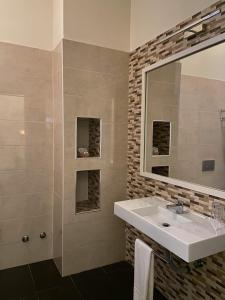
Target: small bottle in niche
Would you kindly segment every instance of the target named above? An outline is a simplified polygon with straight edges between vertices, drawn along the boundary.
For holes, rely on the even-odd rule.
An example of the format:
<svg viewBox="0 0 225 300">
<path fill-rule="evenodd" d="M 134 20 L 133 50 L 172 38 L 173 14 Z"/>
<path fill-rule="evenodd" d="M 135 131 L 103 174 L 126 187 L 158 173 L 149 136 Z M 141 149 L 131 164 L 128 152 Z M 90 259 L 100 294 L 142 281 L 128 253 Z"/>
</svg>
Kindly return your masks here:
<svg viewBox="0 0 225 300">
<path fill-rule="evenodd" d="M 82 148 L 78 148 L 77 155 L 79 158 L 89 157 L 89 152 L 87 148 L 83 147 Z"/>
</svg>

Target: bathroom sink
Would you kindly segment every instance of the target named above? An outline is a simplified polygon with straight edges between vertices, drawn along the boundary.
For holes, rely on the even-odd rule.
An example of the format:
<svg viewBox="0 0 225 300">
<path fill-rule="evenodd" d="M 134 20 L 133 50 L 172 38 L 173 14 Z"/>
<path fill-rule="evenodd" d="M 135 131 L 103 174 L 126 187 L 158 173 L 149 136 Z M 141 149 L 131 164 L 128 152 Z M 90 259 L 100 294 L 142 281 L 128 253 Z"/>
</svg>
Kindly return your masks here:
<svg viewBox="0 0 225 300">
<path fill-rule="evenodd" d="M 188 223 L 192 221 L 182 215 L 177 214 L 163 207 L 158 206 L 154 207 L 150 206 L 145 208 L 135 209 L 133 211 L 134 213 L 148 220 L 148 219 L 152 222 L 159 226 L 163 226 L 163 224 L 168 224 L 168 226 L 164 226 L 164 227 L 168 227 L 185 223 Z"/>
<path fill-rule="evenodd" d="M 165 207 L 169 202 L 159 197 L 148 197 L 139 199 L 116 202 L 114 206 L 114 213 L 119 217 L 139 230 L 187 262 L 189 262 L 209 256 L 225 250 L 225 227 L 216 230 L 210 218 L 186 209 L 185 209 L 183 214 L 176 214 L 175 210 L 170 210 Z"/>
</svg>

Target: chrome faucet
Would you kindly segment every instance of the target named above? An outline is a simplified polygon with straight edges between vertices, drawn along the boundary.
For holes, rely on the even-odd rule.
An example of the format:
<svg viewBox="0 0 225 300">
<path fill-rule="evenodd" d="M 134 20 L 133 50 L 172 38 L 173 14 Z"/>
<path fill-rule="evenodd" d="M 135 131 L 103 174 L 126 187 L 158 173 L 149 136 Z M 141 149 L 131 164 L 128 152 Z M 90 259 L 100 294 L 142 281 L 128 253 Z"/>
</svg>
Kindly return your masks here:
<svg viewBox="0 0 225 300">
<path fill-rule="evenodd" d="M 175 209 L 176 214 L 182 214 L 184 213 L 184 209 L 183 207 L 184 205 L 182 200 L 177 200 L 176 203 L 172 204 L 170 204 L 166 205 L 166 208 L 169 209 Z"/>
</svg>

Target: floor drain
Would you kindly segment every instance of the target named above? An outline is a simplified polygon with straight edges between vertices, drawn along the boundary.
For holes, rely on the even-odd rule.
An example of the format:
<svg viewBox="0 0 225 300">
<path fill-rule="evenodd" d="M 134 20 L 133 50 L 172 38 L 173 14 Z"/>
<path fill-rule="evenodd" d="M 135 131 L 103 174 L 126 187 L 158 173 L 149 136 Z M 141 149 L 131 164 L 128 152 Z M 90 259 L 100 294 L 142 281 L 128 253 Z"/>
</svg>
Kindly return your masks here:
<svg viewBox="0 0 225 300">
<path fill-rule="evenodd" d="M 170 224 L 166 223 L 162 223 L 162 226 L 165 227 L 170 227 Z"/>
</svg>

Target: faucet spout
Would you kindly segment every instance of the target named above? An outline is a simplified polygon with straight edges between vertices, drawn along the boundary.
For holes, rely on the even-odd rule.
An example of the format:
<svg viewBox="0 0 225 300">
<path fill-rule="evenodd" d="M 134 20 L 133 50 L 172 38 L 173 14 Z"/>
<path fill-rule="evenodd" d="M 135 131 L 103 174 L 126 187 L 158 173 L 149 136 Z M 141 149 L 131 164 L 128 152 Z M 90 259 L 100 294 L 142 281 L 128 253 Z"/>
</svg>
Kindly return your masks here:
<svg viewBox="0 0 225 300">
<path fill-rule="evenodd" d="M 184 212 L 184 210 L 183 205 L 184 207 L 183 201 L 179 200 L 177 200 L 177 202 L 173 204 L 166 205 L 166 208 L 169 209 L 175 209 L 175 212 L 178 214 L 183 214 Z"/>
</svg>

